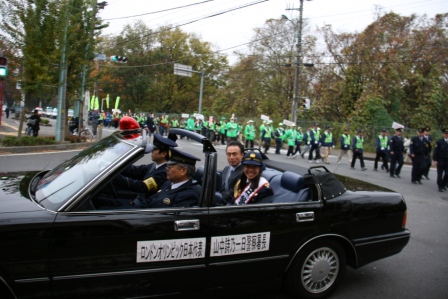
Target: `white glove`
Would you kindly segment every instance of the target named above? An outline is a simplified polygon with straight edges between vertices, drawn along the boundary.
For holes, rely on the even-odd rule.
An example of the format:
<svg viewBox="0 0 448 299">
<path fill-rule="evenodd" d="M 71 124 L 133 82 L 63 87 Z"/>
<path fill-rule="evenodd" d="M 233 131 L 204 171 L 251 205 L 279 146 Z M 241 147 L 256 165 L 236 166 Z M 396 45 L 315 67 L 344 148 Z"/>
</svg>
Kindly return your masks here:
<svg viewBox="0 0 448 299">
<path fill-rule="evenodd" d="M 381 147 L 382 152 L 385 148 L 383 147 Z"/>
<path fill-rule="evenodd" d="M 332 147 L 333 148 L 335 148 L 334 144 Z"/>
<path fill-rule="evenodd" d="M 310 145 L 310 142 L 307 142 L 308 145 Z"/>
<path fill-rule="evenodd" d="M 315 144 L 318 144 L 318 141 L 315 141 Z"/>
</svg>

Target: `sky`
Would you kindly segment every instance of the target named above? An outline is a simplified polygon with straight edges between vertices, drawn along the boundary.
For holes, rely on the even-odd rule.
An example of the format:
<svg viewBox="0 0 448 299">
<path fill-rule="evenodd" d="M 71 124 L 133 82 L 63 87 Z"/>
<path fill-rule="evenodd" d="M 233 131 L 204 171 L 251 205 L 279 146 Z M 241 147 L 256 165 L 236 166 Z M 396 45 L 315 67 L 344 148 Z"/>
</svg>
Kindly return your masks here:
<svg viewBox="0 0 448 299">
<path fill-rule="evenodd" d="M 124 25 L 131 24 L 136 20 L 142 20 L 148 27 L 155 29 L 163 25 L 192 23 L 180 27 L 183 31 L 196 34 L 206 41 L 211 43 L 213 50 L 220 50 L 227 55 L 232 63 L 232 51 L 244 52 L 247 44 L 254 35 L 253 28 L 262 27 L 267 19 L 280 19 L 282 13 L 292 19 L 297 19 L 299 15 L 300 0 L 139 0 L 106 0 L 108 4 L 105 9 L 100 11 L 99 15 L 104 22 L 109 22 L 109 27 L 103 30 L 103 34 L 119 34 L 122 30 Z M 421 15 L 425 14 L 431 18 L 440 13 L 448 13 L 448 0 L 303 0 L 303 18 L 309 20 L 311 28 L 331 25 L 335 32 L 348 32 L 361 31 L 374 20 L 375 12 L 375 7 L 379 6 L 386 12 L 392 11 L 398 14 L 406 16 L 413 14 Z M 217 16 L 207 17 L 217 14 Z"/>
</svg>

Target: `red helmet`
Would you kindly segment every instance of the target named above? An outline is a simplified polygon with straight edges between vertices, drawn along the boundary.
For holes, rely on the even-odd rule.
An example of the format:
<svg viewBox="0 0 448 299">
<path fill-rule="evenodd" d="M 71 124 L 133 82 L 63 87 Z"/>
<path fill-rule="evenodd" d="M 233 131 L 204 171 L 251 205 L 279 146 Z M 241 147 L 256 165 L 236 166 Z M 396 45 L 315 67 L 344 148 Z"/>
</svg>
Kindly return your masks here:
<svg viewBox="0 0 448 299">
<path fill-rule="evenodd" d="M 119 129 L 122 130 L 131 130 L 140 129 L 140 126 L 138 122 L 133 118 L 128 116 L 124 116 L 124 117 L 120 119 L 119 125 Z M 127 139 L 134 139 L 141 136 L 139 135 L 141 134 L 132 134 L 128 135 L 124 135 L 124 138 Z"/>
</svg>

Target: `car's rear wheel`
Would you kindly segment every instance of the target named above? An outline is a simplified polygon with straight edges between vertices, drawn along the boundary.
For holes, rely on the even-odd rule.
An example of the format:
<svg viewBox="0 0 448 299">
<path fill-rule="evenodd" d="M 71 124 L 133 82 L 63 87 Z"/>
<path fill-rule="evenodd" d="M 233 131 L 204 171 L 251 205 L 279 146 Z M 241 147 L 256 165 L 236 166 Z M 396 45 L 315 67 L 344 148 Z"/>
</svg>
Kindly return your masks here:
<svg viewBox="0 0 448 299">
<path fill-rule="evenodd" d="M 329 295 L 336 288 L 345 272 L 346 262 L 345 252 L 341 246 L 336 242 L 332 240 L 318 240 L 307 245 L 299 252 L 287 274 L 287 285 L 289 290 L 292 294 L 301 298 L 323 298 Z"/>
</svg>

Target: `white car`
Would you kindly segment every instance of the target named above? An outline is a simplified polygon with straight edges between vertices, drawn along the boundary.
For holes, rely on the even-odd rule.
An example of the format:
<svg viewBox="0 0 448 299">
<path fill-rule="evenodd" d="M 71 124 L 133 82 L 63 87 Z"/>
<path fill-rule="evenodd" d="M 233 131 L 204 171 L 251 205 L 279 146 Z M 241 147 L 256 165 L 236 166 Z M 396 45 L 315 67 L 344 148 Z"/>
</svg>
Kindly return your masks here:
<svg viewBox="0 0 448 299">
<path fill-rule="evenodd" d="M 55 119 L 57 118 L 57 112 L 58 114 L 57 109 L 58 108 L 54 108 L 50 115 L 50 118 Z"/>
</svg>

